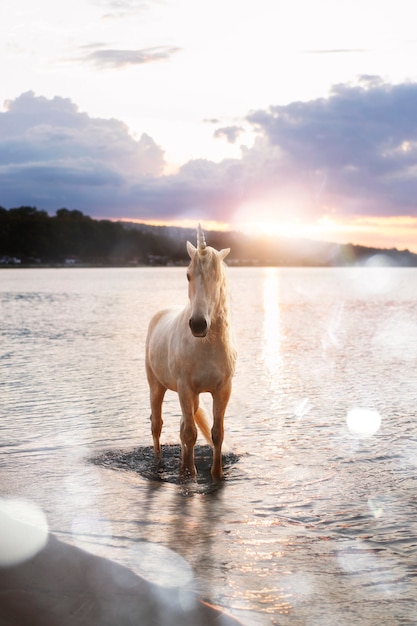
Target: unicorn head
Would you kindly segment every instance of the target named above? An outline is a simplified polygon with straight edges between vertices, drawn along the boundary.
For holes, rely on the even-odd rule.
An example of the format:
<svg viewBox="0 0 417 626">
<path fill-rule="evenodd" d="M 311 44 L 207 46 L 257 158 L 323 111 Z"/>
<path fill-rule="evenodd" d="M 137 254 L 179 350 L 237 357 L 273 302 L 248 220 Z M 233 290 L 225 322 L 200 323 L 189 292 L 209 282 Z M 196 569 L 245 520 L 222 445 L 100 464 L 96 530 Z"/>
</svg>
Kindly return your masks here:
<svg viewBox="0 0 417 626">
<path fill-rule="evenodd" d="M 230 248 L 218 251 L 207 245 L 200 223 L 197 229 L 197 247 L 187 241 L 187 250 L 191 260 L 187 273 L 187 278 L 189 282 L 189 293 L 191 314 L 189 320 L 189 324 L 192 334 L 196 337 L 205 337 L 218 313 L 222 298 L 224 299 L 224 291 L 225 277 L 223 260 L 230 253 Z"/>
</svg>

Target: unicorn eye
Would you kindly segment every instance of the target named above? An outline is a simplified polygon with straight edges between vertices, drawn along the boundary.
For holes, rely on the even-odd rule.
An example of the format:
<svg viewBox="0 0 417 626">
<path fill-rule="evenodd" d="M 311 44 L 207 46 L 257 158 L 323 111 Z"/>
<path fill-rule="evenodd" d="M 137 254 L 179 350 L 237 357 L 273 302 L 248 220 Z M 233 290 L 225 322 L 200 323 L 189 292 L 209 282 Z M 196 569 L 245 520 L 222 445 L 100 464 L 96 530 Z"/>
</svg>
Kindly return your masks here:
<svg viewBox="0 0 417 626">
<path fill-rule="evenodd" d="M 189 272 L 187 272 L 186 276 L 188 281 L 192 280 L 191 279 L 191 276 Z"/>
</svg>

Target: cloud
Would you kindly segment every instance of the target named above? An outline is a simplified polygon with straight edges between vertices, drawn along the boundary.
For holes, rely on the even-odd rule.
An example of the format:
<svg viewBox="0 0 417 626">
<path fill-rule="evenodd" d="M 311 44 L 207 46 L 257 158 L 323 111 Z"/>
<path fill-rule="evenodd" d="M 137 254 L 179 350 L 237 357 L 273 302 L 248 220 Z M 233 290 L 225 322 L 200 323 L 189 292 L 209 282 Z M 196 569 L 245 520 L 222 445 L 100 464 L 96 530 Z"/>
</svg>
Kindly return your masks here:
<svg viewBox="0 0 417 626">
<path fill-rule="evenodd" d="M 92 2 L 107 11 L 102 17 L 106 19 L 117 19 L 129 17 L 149 10 L 149 0 L 92 0 Z"/>
<path fill-rule="evenodd" d="M 251 112 L 241 124 L 250 124 L 257 136 L 252 148 L 242 147 L 240 157 L 215 163 L 202 158 L 184 164 L 176 174 L 165 175 L 164 150 L 147 134 L 135 139 L 122 121 L 94 118 L 80 111 L 71 100 L 57 97 L 49 100 L 29 92 L 8 103 L 0 118 L 0 204 L 7 207 L 29 204 L 52 212 L 61 207 L 80 210 L 94 216 L 158 219 L 190 218 L 227 221 L 243 219 L 253 220 L 305 218 L 312 220 L 326 214 L 341 218 L 417 216 L 417 83 L 388 84 L 375 76 L 363 76 L 357 84 L 337 84 L 326 98 L 273 106 Z M 218 129 L 220 135 L 233 140 L 240 130 L 237 126 Z"/>
<path fill-rule="evenodd" d="M 179 172 L 174 175 L 151 179 L 139 183 L 131 189 L 129 200 L 132 204 L 132 215 L 139 217 L 164 219 L 173 218 L 205 219 L 210 220 L 227 221 L 233 214 L 241 199 L 241 166 L 238 160 L 226 160 L 220 163 L 215 163 L 202 159 L 190 161 L 180 168 Z"/>
<path fill-rule="evenodd" d="M 175 175 L 163 176 L 165 164 L 163 150 L 145 133 L 138 139 L 132 137 L 127 126 L 120 121 L 93 118 L 81 112 L 71 100 L 58 97 L 51 99 L 36 96 L 30 91 L 6 103 L 6 111 L 0 114 L 0 205 L 10 207 L 28 204 L 53 213 L 60 207 L 79 210 L 96 217 L 168 218 L 177 216 L 216 219 L 223 219 L 235 204 L 239 193 L 234 161 L 216 164 L 204 159 L 187 162 Z"/>
<path fill-rule="evenodd" d="M 152 47 L 135 50 L 111 49 L 106 48 L 89 52 L 79 59 L 84 62 L 90 63 L 99 68 L 104 69 L 116 69 L 132 65 L 140 65 L 169 60 L 175 54 L 180 51 L 180 48 L 171 46 L 159 46 L 157 47 Z"/>
<path fill-rule="evenodd" d="M 270 165 L 276 164 L 277 180 L 281 180 L 285 171 L 286 185 L 295 192 L 303 189 L 306 197 L 310 189 L 311 201 L 319 211 L 326 206 L 344 214 L 388 215 L 393 214 L 416 214 L 417 203 L 417 83 L 407 83 L 396 85 L 386 84 L 376 76 L 364 76 L 357 85 L 336 85 L 328 97 L 306 102 L 296 102 L 283 106 L 272 106 L 268 109 L 253 112 L 247 118 L 267 143 L 263 152 Z M 278 156 L 267 156 L 272 147 Z"/>
<path fill-rule="evenodd" d="M 142 180 L 160 176 L 165 166 L 163 151 L 146 133 L 138 139 L 132 137 L 127 126 L 118 120 L 93 118 L 79 111 L 74 103 L 67 99 L 56 97 L 52 99 L 37 97 L 30 91 L 6 103 L 6 111 L 0 114 L 0 204 L 14 206 L 22 204 L 32 204 L 51 211 L 60 206 L 95 212 L 115 210 L 116 214 L 130 188 Z"/>
<path fill-rule="evenodd" d="M 226 127 L 218 128 L 213 134 L 213 138 L 224 138 L 230 143 L 234 144 L 244 129 L 239 126 L 228 126 Z"/>
</svg>

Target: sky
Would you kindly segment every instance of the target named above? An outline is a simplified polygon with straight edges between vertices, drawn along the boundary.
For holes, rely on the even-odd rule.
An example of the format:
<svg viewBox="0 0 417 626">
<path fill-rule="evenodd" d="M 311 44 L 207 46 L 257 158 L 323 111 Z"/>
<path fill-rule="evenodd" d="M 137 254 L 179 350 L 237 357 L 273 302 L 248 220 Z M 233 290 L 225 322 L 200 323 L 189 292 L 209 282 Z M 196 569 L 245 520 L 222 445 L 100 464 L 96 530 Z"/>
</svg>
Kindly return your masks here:
<svg viewBox="0 0 417 626">
<path fill-rule="evenodd" d="M 60 208 L 77 209 L 92 217 L 193 225 L 200 221 L 207 228 L 226 228 L 417 251 L 417 45 L 415 0 L 353 0 L 343 4 L 328 0 L 213 0 L 209 3 L 198 0 L 72 0 L 70 4 L 41 0 L 3 0 L 0 9 L 0 207 L 30 205 L 53 214 Z"/>
</svg>

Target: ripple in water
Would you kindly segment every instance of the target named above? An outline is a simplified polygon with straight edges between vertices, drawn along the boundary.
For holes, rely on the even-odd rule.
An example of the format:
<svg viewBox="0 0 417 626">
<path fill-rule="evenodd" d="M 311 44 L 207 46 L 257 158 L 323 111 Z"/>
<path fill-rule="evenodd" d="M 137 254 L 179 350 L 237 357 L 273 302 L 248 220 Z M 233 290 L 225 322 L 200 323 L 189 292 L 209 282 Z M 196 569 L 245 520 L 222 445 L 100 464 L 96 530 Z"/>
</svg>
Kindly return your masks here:
<svg viewBox="0 0 417 626">
<path fill-rule="evenodd" d="M 154 451 L 152 446 L 139 447 L 132 450 L 109 450 L 92 457 L 88 460 L 96 465 L 108 468 L 119 469 L 136 473 L 149 480 L 154 481 L 170 483 L 182 486 L 186 485 L 188 490 L 194 482 L 196 487 L 195 491 L 200 493 L 209 492 L 219 488 L 220 484 L 213 484 L 210 472 L 212 460 L 212 451 L 210 447 L 196 444 L 194 451 L 197 476 L 195 480 L 185 480 L 180 476 L 179 469 L 181 454 L 181 446 L 177 444 L 171 444 L 162 446 L 162 458 L 159 462 L 155 462 Z M 223 464 L 224 478 L 226 479 L 233 465 L 238 462 L 239 458 L 234 452 L 223 453 Z"/>
</svg>

